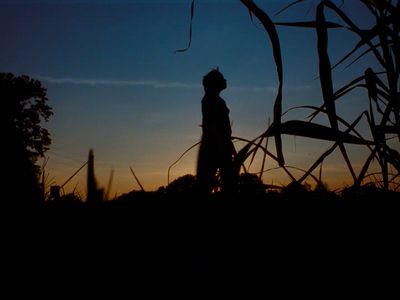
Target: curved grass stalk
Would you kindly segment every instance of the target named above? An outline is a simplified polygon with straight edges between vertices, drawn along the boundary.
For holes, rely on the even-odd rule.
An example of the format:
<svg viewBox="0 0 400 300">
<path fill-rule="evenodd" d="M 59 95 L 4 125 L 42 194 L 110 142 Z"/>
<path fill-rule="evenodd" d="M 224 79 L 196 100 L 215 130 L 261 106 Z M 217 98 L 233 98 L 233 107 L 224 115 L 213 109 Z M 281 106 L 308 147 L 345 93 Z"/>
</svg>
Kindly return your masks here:
<svg viewBox="0 0 400 300">
<path fill-rule="evenodd" d="M 169 185 L 170 181 L 170 172 L 171 168 L 175 165 L 190 151 L 197 146 L 200 145 L 201 141 L 200 141 L 191 146 L 182 153 L 177 160 L 170 165 L 168 169 L 167 176 L 167 182 Z"/>
</svg>

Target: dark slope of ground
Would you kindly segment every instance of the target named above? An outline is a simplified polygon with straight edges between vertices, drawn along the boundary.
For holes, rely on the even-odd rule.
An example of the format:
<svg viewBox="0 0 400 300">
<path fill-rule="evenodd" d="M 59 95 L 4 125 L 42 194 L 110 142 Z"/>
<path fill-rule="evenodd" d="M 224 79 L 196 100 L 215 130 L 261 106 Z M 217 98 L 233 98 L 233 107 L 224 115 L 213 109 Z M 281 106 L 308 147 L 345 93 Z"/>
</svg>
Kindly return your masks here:
<svg viewBox="0 0 400 300">
<path fill-rule="evenodd" d="M 328 193 L 312 193 L 301 191 L 286 194 L 238 195 L 226 199 L 220 194 L 208 199 L 201 199 L 190 193 L 171 194 L 153 193 L 135 193 L 126 195 L 114 202 L 103 203 L 94 207 L 82 204 L 50 203 L 35 209 L 10 212 L 3 211 L 3 261 L 8 265 L 7 274 L 12 281 L 40 282 L 54 285 L 66 290 L 82 286 L 105 291 L 112 281 L 135 294 L 135 289 L 141 286 L 140 282 L 154 282 L 153 288 L 158 289 L 160 282 L 170 282 L 169 288 L 191 287 L 192 292 L 201 292 L 208 285 L 220 286 L 224 281 L 229 283 L 230 291 L 242 288 L 245 281 L 255 288 L 265 287 L 262 291 L 268 294 L 270 289 L 295 292 L 300 296 L 322 290 L 322 296 L 331 295 L 348 289 L 347 295 L 353 295 L 364 291 L 385 293 L 398 285 L 399 251 L 400 206 L 398 193 L 385 193 L 371 190 L 366 193 L 350 193 L 341 197 Z"/>
</svg>

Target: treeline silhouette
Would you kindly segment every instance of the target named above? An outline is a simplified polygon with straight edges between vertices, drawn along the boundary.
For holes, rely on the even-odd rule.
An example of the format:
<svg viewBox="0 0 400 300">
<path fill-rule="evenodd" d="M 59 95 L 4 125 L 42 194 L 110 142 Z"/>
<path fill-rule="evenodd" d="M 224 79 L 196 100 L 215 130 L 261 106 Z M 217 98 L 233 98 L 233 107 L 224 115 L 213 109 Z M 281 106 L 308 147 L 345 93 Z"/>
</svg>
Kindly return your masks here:
<svg viewBox="0 0 400 300">
<path fill-rule="evenodd" d="M 46 89 L 42 87 L 41 82 L 33 79 L 28 76 L 15 76 L 10 73 L 0 73 L 0 93 L 2 101 L 2 105 L 1 126 L 3 134 L 2 150 L 3 160 L 2 194 L 3 198 L 2 204 L 16 205 L 20 205 L 25 207 L 39 205 L 43 198 L 43 191 L 39 185 L 38 179 L 40 172 L 40 168 L 35 164 L 38 158 L 44 154 L 51 142 L 49 133 L 46 129 L 42 127 L 42 122 L 47 121 L 52 114 L 52 110 L 47 104 L 47 98 Z"/>
</svg>

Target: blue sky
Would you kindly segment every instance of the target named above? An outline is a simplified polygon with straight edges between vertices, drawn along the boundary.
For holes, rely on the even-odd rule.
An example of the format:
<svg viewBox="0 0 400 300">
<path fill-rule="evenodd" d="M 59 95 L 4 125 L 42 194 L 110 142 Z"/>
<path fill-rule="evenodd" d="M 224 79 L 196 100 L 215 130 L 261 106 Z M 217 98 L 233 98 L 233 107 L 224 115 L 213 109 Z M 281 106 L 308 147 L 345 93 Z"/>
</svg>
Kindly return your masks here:
<svg viewBox="0 0 400 300">
<path fill-rule="evenodd" d="M 228 88 L 222 95 L 231 110 L 230 116 L 233 124 L 233 135 L 251 139 L 257 136 L 267 128 L 277 87 L 276 72 L 268 39 L 260 24 L 251 22 L 246 8 L 238 1 L 197 1 L 193 27 L 193 37 L 191 49 L 184 53 L 173 53 L 177 49 L 184 48 L 188 41 L 189 14 L 190 0 L 153 1 L 0 1 L 0 33 L 2 40 L 0 51 L 0 71 L 27 75 L 39 79 L 48 90 L 49 102 L 55 114 L 46 125 L 52 136 L 53 143 L 47 155 L 50 159 L 47 170 L 57 184 L 61 184 L 86 160 L 89 149 L 94 148 L 96 161 L 96 173 L 100 184 L 106 187 L 110 170 L 114 169 L 113 195 L 138 188 L 129 170 L 130 165 L 149 191 L 167 183 L 167 169 L 184 150 L 199 140 L 201 133 L 201 118 L 200 103 L 202 95 L 201 79 L 212 67 L 219 67 L 228 81 Z M 284 66 L 284 110 L 297 105 L 318 105 L 322 102 L 318 80 L 314 80 L 318 73 L 315 32 L 309 29 L 279 28 Z M 330 144 L 285 136 L 285 153 L 289 164 L 307 168 Z M 335 30 L 331 35 L 329 50 L 333 62 L 352 47 L 355 38 L 343 30 Z M 334 154 L 325 165 L 326 181 L 342 185 L 348 183 L 344 161 Z M 338 106 L 338 112 L 346 119 L 353 119 L 367 104 L 365 94 L 356 92 L 346 104 Z M 362 72 L 369 65 L 376 67 L 373 61 L 366 58 L 344 72 L 339 69 L 334 74 L 335 85 L 339 86 Z M 307 14 L 308 4 L 273 17 L 274 21 L 310 20 L 314 18 L 312 11 Z M 172 169 L 171 178 L 194 172 L 196 156 L 195 149 Z M 371 21 L 369 15 L 358 7 L 358 1 L 346 1 L 345 7 L 358 23 L 368 27 Z M 291 1 L 255 1 L 271 15 Z M 84 195 L 85 171 L 65 187 L 68 191 L 76 187 Z M 264 175 L 264 182 L 284 183 L 287 178 L 278 171 Z M 302 109 L 285 115 L 286 119 L 301 119 L 308 114 Z M 354 160 L 361 159 L 362 150 L 356 149 Z M 274 162 L 268 162 L 268 167 L 275 167 Z"/>
</svg>

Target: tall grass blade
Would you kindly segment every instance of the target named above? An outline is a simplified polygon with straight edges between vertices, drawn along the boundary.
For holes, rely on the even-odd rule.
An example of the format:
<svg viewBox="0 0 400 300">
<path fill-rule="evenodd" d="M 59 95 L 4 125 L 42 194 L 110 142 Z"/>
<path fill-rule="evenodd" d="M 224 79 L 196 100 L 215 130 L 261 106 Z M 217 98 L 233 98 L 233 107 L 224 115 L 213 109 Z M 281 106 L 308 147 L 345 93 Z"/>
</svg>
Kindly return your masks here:
<svg viewBox="0 0 400 300">
<path fill-rule="evenodd" d="M 261 150 L 265 152 L 268 156 L 272 158 L 273 160 L 278 161 L 278 160 L 277 156 L 276 156 L 269 151 L 263 146 L 262 145 L 258 145 L 256 142 L 258 138 L 251 141 L 247 139 L 242 138 L 234 136 L 232 136 L 232 139 L 235 140 L 242 141 L 257 147 Z M 247 146 L 248 145 L 244 146 L 247 147 Z M 248 154 L 247 157 L 249 156 Z"/>
<path fill-rule="evenodd" d="M 132 167 L 129 167 L 133 176 L 140 188 L 142 192 L 145 192 L 145 190 L 142 185 L 140 181 L 133 170 Z"/>
<path fill-rule="evenodd" d="M 182 153 L 177 160 L 170 165 L 167 172 L 167 184 L 171 183 L 170 182 L 170 171 L 174 165 L 176 165 L 188 152 L 197 146 L 201 144 L 201 142 L 197 142 L 197 143 L 191 146 Z"/>
<path fill-rule="evenodd" d="M 64 188 L 64 186 L 78 174 L 88 163 L 88 161 L 86 161 L 77 171 L 73 173 L 74 174 L 70 176 L 60 187 L 60 188 Z"/>
<path fill-rule="evenodd" d="M 324 159 L 328 156 L 339 146 L 339 142 L 336 141 L 334 145 L 319 157 L 318 160 L 314 162 L 314 163 L 309 169 L 309 170 L 297 181 L 301 183 L 303 181 L 311 174 L 318 165 L 322 163 Z M 354 128 L 358 123 L 361 119 L 363 114 L 361 114 L 349 127 L 344 133 L 346 134 L 352 130 L 354 129 Z"/>
<path fill-rule="evenodd" d="M 382 45 L 379 43 L 375 45 L 372 45 L 373 48 L 369 48 L 367 49 L 358 56 L 345 66 L 343 70 L 345 70 L 351 66 L 367 54 L 373 51 L 373 49 L 376 49 Z M 338 63 L 332 68 L 334 68 L 340 63 Z"/>
<path fill-rule="evenodd" d="M 95 204 L 99 202 L 99 197 L 96 178 L 95 179 L 94 164 L 94 153 L 93 149 L 90 149 L 89 154 L 88 160 L 87 179 L 87 202 L 90 204 Z"/>
<path fill-rule="evenodd" d="M 189 34 L 189 39 L 188 44 L 186 48 L 182 49 L 175 50 L 175 53 L 181 52 L 185 52 L 186 51 L 190 48 L 192 39 L 192 26 L 194 15 L 194 10 L 195 0 L 192 0 L 191 4 L 190 13 L 190 17 Z"/>
<path fill-rule="evenodd" d="M 252 151 L 255 151 L 259 149 L 263 151 L 264 151 L 264 153 L 274 160 L 278 162 L 278 157 L 273 154 L 269 151 L 263 146 L 262 145 L 258 145 L 258 148 L 255 147 Z M 247 142 L 247 143 L 255 146 L 257 145 L 256 142 L 258 138 L 254 139 L 255 140 L 250 141 L 246 139 L 238 137 L 232 137 L 232 139 Z M 287 168 L 283 165 L 284 166 L 279 166 L 279 168 L 282 168 L 285 172 L 291 179 L 295 181 L 296 180 L 294 176 L 289 172 Z M 248 156 L 252 154 L 252 152 L 249 152 L 246 158 L 245 154 L 244 156 L 243 154 L 244 160 L 242 160 L 244 163 L 245 158 L 246 160 Z"/>
<path fill-rule="evenodd" d="M 324 6 L 330 1 L 324 1 L 317 6 L 316 20 L 317 22 L 317 44 L 319 59 L 319 72 L 322 92 L 325 106 L 326 106 L 329 121 L 331 126 L 334 131 L 339 132 L 337 120 L 336 115 L 336 110 L 333 95 L 333 88 L 331 70 L 331 66 L 329 57 L 328 52 L 328 35 L 324 13 Z M 356 181 L 356 176 L 342 141 L 340 140 L 342 135 L 338 134 L 337 137 L 338 144 L 344 158 L 352 176 L 354 181 Z"/>
<path fill-rule="evenodd" d="M 366 172 L 367 172 L 371 163 L 373 159 L 376 156 L 377 148 L 376 146 L 375 148 L 370 154 L 364 164 L 358 176 L 357 180 L 354 185 L 356 186 L 360 186 L 363 180 L 366 176 Z"/>
<path fill-rule="evenodd" d="M 233 160 L 236 172 L 237 173 L 239 173 L 241 165 L 242 166 L 243 166 L 246 159 L 260 147 L 260 145 L 257 146 L 252 148 L 252 150 L 249 149 L 254 145 L 250 143 L 248 143 L 240 150 L 237 153 Z"/>
<path fill-rule="evenodd" d="M 320 5 L 324 5 L 332 10 L 348 25 L 350 30 L 356 33 L 361 39 L 362 40 L 358 43 L 360 44 L 364 43 L 368 45 L 372 50 L 375 56 L 382 66 L 385 66 L 385 63 L 381 55 L 378 50 L 374 48 L 371 41 L 377 34 L 378 28 L 374 27 L 373 29 L 369 30 L 362 30 L 357 26 L 354 23 L 344 12 L 333 3 L 327 0 L 320 4 Z"/>
<path fill-rule="evenodd" d="M 269 36 L 272 46 L 273 54 L 277 70 L 278 78 L 278 92 L 275 100 L 274 107 L 274 122 L 277 126 L 281 123 L 282 105 L 282 96 L 283 74 L 282 58 L 281 53 L 279 37 L 277 33 L 276 28 L 274 24 L 268 15 L 262 10 L 251 0 L 240 0 L 247 8 L 250 11 L 258 18 L 263 25 Z M 283 167 L 284 164 L 284 157 L 282 147 L 282 142 L 281 137 L 278 133 L 275 137 L 276 150 L 278 159 L 278 164 Z"/>
<path fill-rule="evenodd" d="M 252 164 L 258 151 L 254 151 L 250 161 L 249 164 L 249 169 Z M 264 139 L 264 137 L 261 137 L 259 141 L 256 146 L 257 150 L 259 147 L 262 143 Z"/>
<path fill-rule="evenodd" d="M 280 126 L 271 126 L 265 134 L 266 137 L 275 135 L 277 130 L 281 134 L 286 134 L 311 138 L 322 140 L 331 141 L 353 144 L 366 145 L 374 145 L 375 142 L 366 140 L 352 135 L 346 132 L 342 132 L 319 124 L 303 121 L 297 120 L 291 120 L 281 124 Z"/>
<path fill-rule="evenodd" d="M 261 166 L 260 171 L 259 179 L 262 180 L 262 176 L 264 172 L 263 172 L 265 168 L 266 161 L 266 157 L 267 155 L 264 151 L 264 153 Z M 264 146 L 266 150 L 268 147 L 268 140 L 269 142 L 268 136 L 265 140 L 265 146 Z"/>
<path fill-rule="evenodd" d="M 316 28 L 317 24 L 317 22 L 315 21 L 305 21 L 301 22 L 274 22 L 275 25 L 282 26 L 296 27 L 311 28 Z M 344 28 L 344 26 L 340 24 L 332 22 L 328 22 L 328 20 L 325 24 L 327 28 Z"/>
<path fill-rule="evenodd" d="M 331 126 L 334 130 L 338 130 L 338 126 L 336 116 L 336 110 L 333 95 L 333 90 L 331 70 L 331 66 L 329 57 L 328 52 L 328 34 L 327 29 L 325 24 L 324 7 L 324 2 L 318 5 L 317 10 L 316 20 L 317 24 L 317 41 L 319 61 L 319 73 L 322 92 L 325 106 L 327 110 L 328 118 Z"/>
<path fill-rule="evenodd" d="M 306 0 L 299 0 L 295 1 L 287 5 L 284 8 L 280 9 L 276 14 L 275 12 L 275 16 L 277 16 L 288 9 L 289 8 L 298 4 L 305 1 Z"/>
<path fill-rule="evenodd" d="M 109 200 L 109 195 L 111 190 L 114 174 L 114 169 L 111 169 L 110 174 L 109 180 L 107 188 L 105 195 L 105 200 Z"/>
</svg>

